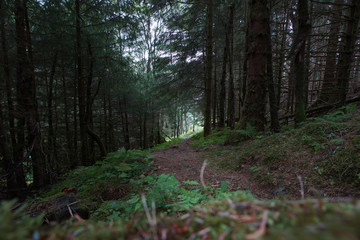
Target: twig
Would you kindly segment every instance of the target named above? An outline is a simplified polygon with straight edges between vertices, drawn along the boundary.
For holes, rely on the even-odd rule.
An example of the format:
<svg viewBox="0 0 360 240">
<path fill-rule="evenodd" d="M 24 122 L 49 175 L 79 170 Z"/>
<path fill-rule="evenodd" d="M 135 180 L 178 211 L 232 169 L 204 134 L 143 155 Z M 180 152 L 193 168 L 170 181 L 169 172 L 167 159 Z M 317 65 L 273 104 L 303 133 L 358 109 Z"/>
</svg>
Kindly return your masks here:
<svg viewBox="0 0 360 240">
<path fill-rule="evenodd" d="M 90 225 L 82 218 L 77 214 L 75 214 L 74 217 L 76 219 L 80 222 L 86 226 Z"/>
<path fill-rule="evenodd" d="M 151 216 L 149 209 L 147 205 L 146 199 L 144 195 L 143 194 L 141 195 L 143 207 L 148 221 L 151 228 L 153 232 L 154 240 L 158 240 L 158 238 L 156 228 L 156 223 L 157 225 L 156 219 L 155 204 L 153 200 L 152 205 L 152 210 L 153 216 Z"/>
<path fill-rule="evenodd" d="M 72 218 L 73 216 L 74 218 L 74 216 L 70 207 L 70 206 L 75 204 L 81 201 L 80 200 L 67 204 L 67 207 Z"/>
<path fill-rule="evenodd" d="M 266 230 L 266 226 L 268 218 L 268 212 L 266 209 L 263 214 L 263 216 L 261 224 L 259 229 L 252 233 L 247 235 L 245 239 L 248 240 L 252 240 L 260 238 L 265 235 Z"/>
<path fill-rule="evenodd" d="M 204 172 L 207 164 L 207 160 L 206 159 L 203 163 L 200 173 L 200 181 L 202 185 L 204 188 L 205 191 L 209 196 L 210 194 L 207 189 L 205 184 L 204 177 Z"/>
<path fill-rule="evenodd" d="M 75 217 L 74 216 L 71 209 L 69 203 L 67 206 L 69 212 L 71 216 L 71 217 Z"/>
<path fill-rule="evenodd" d="M 301 192 L 301 198 L 304 199 L 304 189 L 303 182 L 301 176 L 297 176 L 298 179 L 300 184 Z"/>
</svg>

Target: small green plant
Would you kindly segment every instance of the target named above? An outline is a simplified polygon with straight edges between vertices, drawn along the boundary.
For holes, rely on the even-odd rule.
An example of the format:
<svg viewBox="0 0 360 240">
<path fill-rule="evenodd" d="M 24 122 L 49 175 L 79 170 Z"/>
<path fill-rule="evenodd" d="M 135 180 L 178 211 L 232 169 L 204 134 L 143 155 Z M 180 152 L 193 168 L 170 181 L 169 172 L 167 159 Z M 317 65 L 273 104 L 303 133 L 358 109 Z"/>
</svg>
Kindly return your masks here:
<svg viewBox="0 0 360 240">
<path fill-rule="evenodd" d="M 195 141 L 193 145 L 196 149 L 200 149 L 213 145 L 217 144 L 217 145 L 225 143 L 228 137 L 232 132 L 232 130 L 227 128 L 224 128 L 224 129 L 212 131 L 214 132 L 210 135 L 206 137 L 205 137 L 200 133 L 192 137 L 193 141 L 194 139 Z"/>
<path fill-rule="evenodd" d="M 250 169 L 252 172 L 253 173 L 257 173 L 263 168 L 260 166 L 252 166 L 254 167 L 250 167 Z"/>
<path fill-rule="evenodd" d="M 25 210 L 26 206 L 24 205 L 14 210 L 15 206 L 15 200 L 12 201 L 2 201 L 0 204 L 0 238 L 3 239 L 13 240 L 22 239 L 28 239 L 34 235 L 39 235 L 36 231 L 41 225 L 43 221 L 43 214 L 35 217 L 31 217 L 26 214 L 24 210 Z"/>
<path fill-rule="evenodd" d="M 124 183 L 146 171 L 152 165 L 151 158 L 146 151 L 141 151 L 137 150 L 131 151 L 125 151 L 125 149 L 121 149 L 115 152 L 109 153 L 103 161 L 98 161 L 94 166 L 79 167 L 67 174 L 62 182 L 53 186 L 51 191 L 43 195 L 43 197 L 47 197 L 55 195 L 61 192 L 63 188 L 75 188 L 78 192 L 77 197 L 85 201 L 93 203 L 100 204 L 101 196 L 113 185 Z"/>
</svg>

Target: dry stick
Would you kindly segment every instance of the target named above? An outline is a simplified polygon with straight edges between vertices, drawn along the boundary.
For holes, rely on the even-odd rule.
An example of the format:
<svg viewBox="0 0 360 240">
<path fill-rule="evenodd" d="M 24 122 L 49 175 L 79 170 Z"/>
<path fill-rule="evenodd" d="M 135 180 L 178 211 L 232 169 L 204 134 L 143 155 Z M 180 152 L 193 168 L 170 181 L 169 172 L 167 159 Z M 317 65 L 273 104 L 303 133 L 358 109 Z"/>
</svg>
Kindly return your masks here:
<svg viewBox="0 0 360 240">
<path fill-rule="evenodd" d="M 68 210 L 72 218 L 73 216 L 74 218 L 74 216 L 71 209 L 69 205 L 67 205 Z"/>
<path fill-rule="evenodd" d="M 151 216 L 149 209 L 147 205 L 146 199 L 144 195 L 143 194 L 141 195 L 143 207 L 148 221 L 151 228 L 153 232 L 154 240 L 158 240 L 158 238 L 156 230 L 156 219 L 155 204 L 156 203 L 152 202 L 152 207 L 153 207 L 152 211 L 154 215 L 155 216 Z"/>
<path fill-rule="evenodd" d="M 203 163 L 200 173 L 200 179 L 201 183 L 204 188 L 205 191 L 209 196 L 210 194 L 207 189 L 205 184 L 204 177 L 204 172 L 207 164 L 207 160 L 206 159 Z"/>
<path fill-rule="evenodd" d="M 262 221 L 259 229 L 252 233 L 248 234 L 245 238 L 247 240 L 254 240 L 260 238 L 264 236 L 266 232 L 266 226 L 268 219 L 268 212 L 266 209 L 263 213 Z"/>
<path fill-rule="evenodd" d="M 69 204 L 67 204 L 67 207 L 71 216 L 71 217 L 75 217 L 74 216 L 70 207 L 70 206 L 79 202 L 81 201 L 79 200 L 74 202 L 73 202 Z"/>
<path fill-rule="evenodd" d="M 301 198 L 304 199 L 304 189 L 303 182 L 301 176 L 297 176 L 300 184 L 301 192 Z"/>
</svg>

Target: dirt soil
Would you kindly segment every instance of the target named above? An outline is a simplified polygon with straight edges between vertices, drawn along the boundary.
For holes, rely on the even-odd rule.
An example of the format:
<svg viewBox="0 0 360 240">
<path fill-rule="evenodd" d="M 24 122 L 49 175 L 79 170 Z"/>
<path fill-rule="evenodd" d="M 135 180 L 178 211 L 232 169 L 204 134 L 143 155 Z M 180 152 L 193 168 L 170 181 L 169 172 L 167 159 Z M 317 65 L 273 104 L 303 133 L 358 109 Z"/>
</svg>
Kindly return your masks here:
<svg viewBox="0 0 360 240">
<path fill-rule="evenodd" d="M 174 176 L 181 182 L 188 180 L 195 180 L 200 182 L 200 177 L 201 169 L 205 160 L 204 157 L 206 150 L 193 150 L 192 145 L 193 141 L 188 139 L 180 143 L 180 144 L 169 149 L 162 149 L 152 152 L 154 164 L 153 172 L 158 175 L 165 173 L 166 174 L 170 174 Z M 267 187 L 259 186 L 256 182 L 251 180 L 252 177 L 250 173 L 238 172 L 240 171 L 225 170 L 217 168 L 211 164 L 207 164 L 204 173 L 204 180 L 206 185 L 210 185 L 214 187 L 220 187 L 221 181 L 226 181 L 230 182 L 229 188 L 233 191 L 238 190 L 250 190 L 252 194 L 256 195 L 259 198 L 272 198 L 276 197 L 271 193 L 275 190 Z"/>
</svg>

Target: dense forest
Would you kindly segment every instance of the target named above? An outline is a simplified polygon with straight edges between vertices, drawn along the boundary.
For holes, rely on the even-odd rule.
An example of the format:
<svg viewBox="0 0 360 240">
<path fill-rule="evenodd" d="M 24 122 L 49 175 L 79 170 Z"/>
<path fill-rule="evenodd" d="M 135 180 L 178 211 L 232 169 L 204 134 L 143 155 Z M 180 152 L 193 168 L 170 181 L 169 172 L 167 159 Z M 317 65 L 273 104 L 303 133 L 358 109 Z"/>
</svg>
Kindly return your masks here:
<svg viewBox="0 0 360 240">
<path fill-rule="evenodd" d="M 214 142 L 232 146 L 246 140 L 276 135 L 290 129 L 303 143 L 315 148 L 315 154 L 336 144 L 340 145 L 348 140 L 333 139 L 334 133 L 345 137 L 344 132 L 356 128 L 356 120 L 347 128 L 331 125 L 332 132 L 324 131 L 332 142 L 323 145 L 306 134 L 296 133 L 310 121 L 325 114 L 326 122 L 331 115 L 335 119 L 339 113 L 350 118 L 351 111 L 356 111 L 356 105 L 360 100 L 360 0 L 122 0 L 0 0 L 0 91 L 0 199 L 30 199 L 44 191 L 54 191 L 53 186 L 83 169 L 97 169 L 107 176 L 104 161 L 112 162 L 116 156 L 126 156 L 122 167 L 132 169 L 129 174 L 119 170 L 118 174 L 129 181 L 151 169 L 146 155 L 171 141 L 180 141 L 179 136 L 198 133 L 192 141 Z M 339 183 L 353 170 L 350 182 L 357 183 L 360 178 L 359 162 L 352 162 L 341 174 Z M 74 191 L 68 178 L 59 190 Z M 358 159 L 358 146 L 352 136 L 355 151 L 351 152 L 352 159 Z M 206 162 L 191 171 L 203 174 Z M 329 168 L 335 171 L 332 166 L 315 168 L 320 175 Z M 255 174 L 265 167 L 252 165 L 250 169 Z M 358 196 L 358 191 L 352 184 L 350 196 Z M 238 165 L 227 164 L 235 171 Z M 331 177 L 330 183 L 337 185 Z M 206 186 L 201 177 L 201 185 Z M 292 155 L 297 156 L 295 148 Z"/>
</svg>

